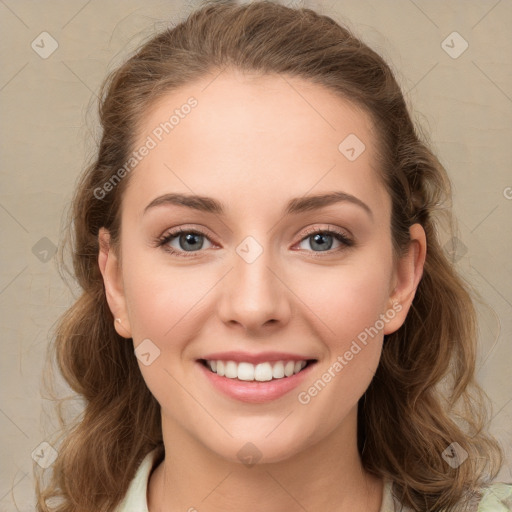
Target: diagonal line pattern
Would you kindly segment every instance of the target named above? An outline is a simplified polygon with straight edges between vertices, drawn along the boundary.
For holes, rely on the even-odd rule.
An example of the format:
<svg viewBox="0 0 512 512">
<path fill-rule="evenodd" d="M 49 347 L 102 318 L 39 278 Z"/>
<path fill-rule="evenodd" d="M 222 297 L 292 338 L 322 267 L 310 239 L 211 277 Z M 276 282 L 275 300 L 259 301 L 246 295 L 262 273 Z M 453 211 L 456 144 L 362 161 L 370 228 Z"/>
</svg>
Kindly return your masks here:
<svg viewBox="0 0 512 512">
<path fill-rule="evenodd" d="M 499 315 L 496 313 L 493 308 L 491 308 L 494 312 L 496 315 L 499 330 L 497 335 L 495 338 L 491 347 L 487 352 L 484 357 L 482 362 L 477 370 L 477 374 L 484 368 L 487 361 L 491 355 L 492 355 L 498 344 L 501 333 L 501 324 Z"/>
<path fill-rule="evenodd" d="M 92 0 L 88 0 L 70 19 L 61 27 L 63 29 L 74 19 L 80 14 L 83 10 L 91 1 Z"/>
<path fill-rule="evenodd" d="M 510 98 L 496 82 L 488 75 L 472 60 L 473 65 L 493 84 L 508 100 L 512 102 L 512 98 Z"/>
<path fill-rule="evenodd" d="M 485 277 L 478 269 L 473 266 L 472 267 L 487 283 L 499 296 L 503 298 L 507 304 L 512 307 L 512 305 L 509 301 L 509 300 L 504 297 Z"/>
<path fill-rule="evenodd" d="M 63 61 L 61 61 L 66 68 L 84 85 L 87 89 L 99 99 L 99 98 L 95 91 L 92 90 L 74 71 Z"/>
<path fill-rule="evenodd" d="M 489 217 L 496 209 L 497 209 L 499 205 L 496 205 L 479 223 L 469 232 L 472 233 Z"/>
<path fill-rule="evenodd" d="M 24 69 L 28 64 L 28 62 L 27 62 L 3 85 L 0 89 L 0 91 L 1 91 Z"/>
<path fill-rule="evenodd" d="M 329 122 L 303 95 L 286 79 L 284 75 L 280 75 L 280 79 L 281 77 L 300 97 L 318 114 L 335 132 L 336 130 Z"/>
<path fill-rule="evenodd" d="M 0 203 L 0 208 L 2 208 L 17 224 L 27 233 L 29 233 L 29 231 L 19 222 L 17 218 L 16 218 L 1 204 Z"/>
<path fill-rule="evenodd" d="M 28 440 L 29 438 L 29 437 L 14 421 L 1 409 L 0 408 L 0 413 L 1 413 L 18 429 Z"/>
<path fill-rule="evenodd" d="M 226 68 L 222 68 L 219 73 L 209 82 L 207 84 L 201 91 L 202 92 L 204 92 L 206 89 L 208 87 L 224 72 Z"/>
<path fill-rule="evenodd" d="M 266 471 L 266 472 L 279 486 L 283 490 L 297 503 L 297 505 L 301 507 L 301 509 L 305 511 L 306 512 L 308 512 L 306 508 L 286 489 L 269 471 Z"/>
<path fill-rule="evenodd" d="M 15 280 L 29 267 L 27 266 L 25 266 L 11 281 L 0 290 L 0 294 L 2 294 L 14 281 Z"/>
<path fill-rule="evenodd" d="M 230 472 L 219 482 L 220 483 L 211 490 L 201 501 L 202 502 L 206 500 L 212 493 L 216 491 L 225 480 L 230 476 L 232 472 Z"/>
<path fill-rule="evenodd" d="M 24 473 L 24 475 L 8 490 L 1 498 L 0 496 L 0 501 L 2 501 L 9 493 L 13 492 L 14 488 L 22 481 L 28 476 L 28 473 Z"/>
<path fill-rule="evenodd" d="M 508 404 L 512 402 L 512 398 L 510 398 L 498 411 L 497 413 L 493 415 L 490 421 L 491 422 L 497 417 Z"/>
<path fill-rule="evenodd" d="M 436 62 L 418 81 L 407 91 L 407 95 L 408 94 L 420 84 L 423 80 L 439 63 L 440 62 Z"/>
<path fill-rule="evenodd" d="M 500 0 L 498 0 L 497 3 L 484 14 L 471 28 L 472 29 L 473 29 L 492 11 L 493 11 L 496 6 L 502 1 Z"/>
<path fill-rule="evenodd" d="M 288 413 L 271 431 L 267 434 L 266 434 L 265 438 L 269 437 L 289 416 L 296 410 L 294 409 Z"/>
<path fill-rule="evenodd" d="M 436 28 L 440 28 L 439 27 L 425 12 L 425 11 L 420 8 L 413 0 L 409 0 L 411 4 L 412 4 L 429 20 Z"/>
<path fill-rule="evenodd" d="M 14 12 L 12 8 L 7 5 L 4 0 L 0 0 L 0 4 L 1 3 L 17 18 L 27 29 L 30 28 L 23 20 L 23 19 Z"/>
</svg>

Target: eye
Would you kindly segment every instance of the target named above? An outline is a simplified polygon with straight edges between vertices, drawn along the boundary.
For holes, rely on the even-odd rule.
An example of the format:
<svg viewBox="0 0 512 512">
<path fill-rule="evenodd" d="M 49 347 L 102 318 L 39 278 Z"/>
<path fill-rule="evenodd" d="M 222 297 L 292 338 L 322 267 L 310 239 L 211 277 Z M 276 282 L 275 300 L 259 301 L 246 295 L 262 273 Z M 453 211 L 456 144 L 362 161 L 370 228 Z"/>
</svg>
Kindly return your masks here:
<svg viewBox="0 0 512 512">
<path fill-rule="evenodd" d="M 194 257 L 194 253 L 200 253 L 202 249 L 211 248 L 213 245 L 208 235 L 199 229 L 185 229 L 181 227 L 166 233 L 162 238 L 156 238 L 156 245 L 172 255 L 183 257 Z M 299 243 L 299 248 L 316 253 L 326 252 L 331 253 L 339 251 L 355 245 L 353 240 L 340 230 L 329 226 L 323 229 L 317 228 L 306 231 L 306 235 Z M 302 247 L 303 244 L 308 244 L 311 248 Z M 205 241 L 210 245 L 205 247 Z M 338 242 L 338 247 L 332 247 Z"/>
<path fill-rule="evenodd" d="M 160 239 L 158 241 L 157 245 L 162 247 L 167 252 L 181 256 L 187 256 L 183 253 L 197 252 L 204 248 L 204 244 L 205 240 L 211 244 L 207 235 L 199 230 L 188 230 L 181 228 L 179 229 L 169 232 Z"/>
<path fill-rule="evenodd" d="M 302 239 L 300 244 L 308 243 L 313 252 L 325 252 L 327 251 L 334 252 L 354 245 L 353 240 L 349 238 L 346 234 L 336 229 L 330 227 L 323 229 L 316 228 L 308 231 L 307 236 Z M 332 251 L 331 250 L 335 242 L 341 244 Z"/>
</svg>

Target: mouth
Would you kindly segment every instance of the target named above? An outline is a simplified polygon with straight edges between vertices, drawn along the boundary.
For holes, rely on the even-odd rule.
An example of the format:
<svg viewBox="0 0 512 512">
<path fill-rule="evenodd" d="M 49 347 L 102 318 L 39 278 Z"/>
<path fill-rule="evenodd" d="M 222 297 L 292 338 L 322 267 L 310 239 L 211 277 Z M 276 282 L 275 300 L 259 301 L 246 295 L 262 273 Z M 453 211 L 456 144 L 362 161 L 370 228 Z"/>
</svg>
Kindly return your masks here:
<svg viewBox="0 0 512 512">
<path fill-rule="evenodd" d="M 245 361 L 238 362 L 231 360 L 209 359 L 199 359 L 198 362 L 204 366 L 208 371 L 218 376 L 242 382 L 264 382 L 277 381 L 283 379 L 288 379 L 300 373 L 317 362 L 317 359 L 290 360 L 267 361 L 256 364 Z"/>
<path fill-rule="evenodd" d="M 298 387 L 306 379 L 318 362 L 316 359 L 299 359 L 293 360 L 284 358 L 280 360 L 265 361 L 261 356 L 256 357 L 253 363 L 242 360 L 250 357 L 241 356 L 237 362 L 230 359 L 202 359 L 196 360 L 197 367 L 212 387 L 223 395 L 240 402 L 256 404 L 261 404 L 273 401 L 285 396 Z M 274 354 L 270 359 L 279 357 Z"/>
</svg>

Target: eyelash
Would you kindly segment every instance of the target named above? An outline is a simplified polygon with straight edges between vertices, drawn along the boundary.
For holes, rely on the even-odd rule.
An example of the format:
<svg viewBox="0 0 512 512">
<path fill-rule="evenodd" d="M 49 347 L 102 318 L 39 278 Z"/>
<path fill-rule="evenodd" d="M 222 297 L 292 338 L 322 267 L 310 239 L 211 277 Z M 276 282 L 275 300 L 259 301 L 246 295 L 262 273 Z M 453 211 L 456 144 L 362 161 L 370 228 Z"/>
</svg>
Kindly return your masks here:
<svg viewBox="0 0 512 512">
<path fill-rule="evenodd" d="M 172 248 L 167 244 L 176 237 L 182 234 L 193 234 L 205 236 L 206 238 L 210 239 L 208 235 L 200 229 L 185 229 L 180 227 L 155 240 L 156 246 L 161 248 L 168 253 L 180 257 L 191 258 L 195 257 L 195 253 L 198 253 L 202 251 L 179 251 Z M 316 234 L 324 234 L 333 235 L 338 241 L 342 243 L 342 246 L 336 249 L 330 249 L 326 251 L 308 251 L 313 253 L 314 257 L 322 257 L 322 253 L 326 253 L 329 255 L 345 249 L 354 246 L 355 242 L 344 233 L 336 229 L 330 227 L 321 229 L 315 228 L 308 230 L 299 242 L 299 243 Z"/>
</svg>

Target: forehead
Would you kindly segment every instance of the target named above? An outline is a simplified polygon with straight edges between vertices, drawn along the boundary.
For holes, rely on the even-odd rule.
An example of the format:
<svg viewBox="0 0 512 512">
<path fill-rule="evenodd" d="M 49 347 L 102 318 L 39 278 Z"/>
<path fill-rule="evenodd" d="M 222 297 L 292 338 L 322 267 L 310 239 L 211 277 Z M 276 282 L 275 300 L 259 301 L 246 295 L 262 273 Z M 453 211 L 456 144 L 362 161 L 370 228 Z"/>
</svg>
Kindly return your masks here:
<svg viewBox="0 0 512 512">
<path fill-rule="evenodd" d="M 138 128 L 136 149 L 148 143 L 151 147 L 132 172 L 125 200 L 146 205 L 156 194 L 173 191 L 223 197 L 230 201 L 239 200 L 245 207 L 261 205 L 261 198 L 284 203 L 287 198 L 337 189 L 358 196 L 364 196 L 368 202 L 382 201 L 385 192 L 379 179 L 375 146 L 376 136 L 370 115 L 321 86 L 299 78 L 281 75 L 259 75 L 225 70 L 168 93 L 153 104 L 144 115 Z"/>
</svg>

